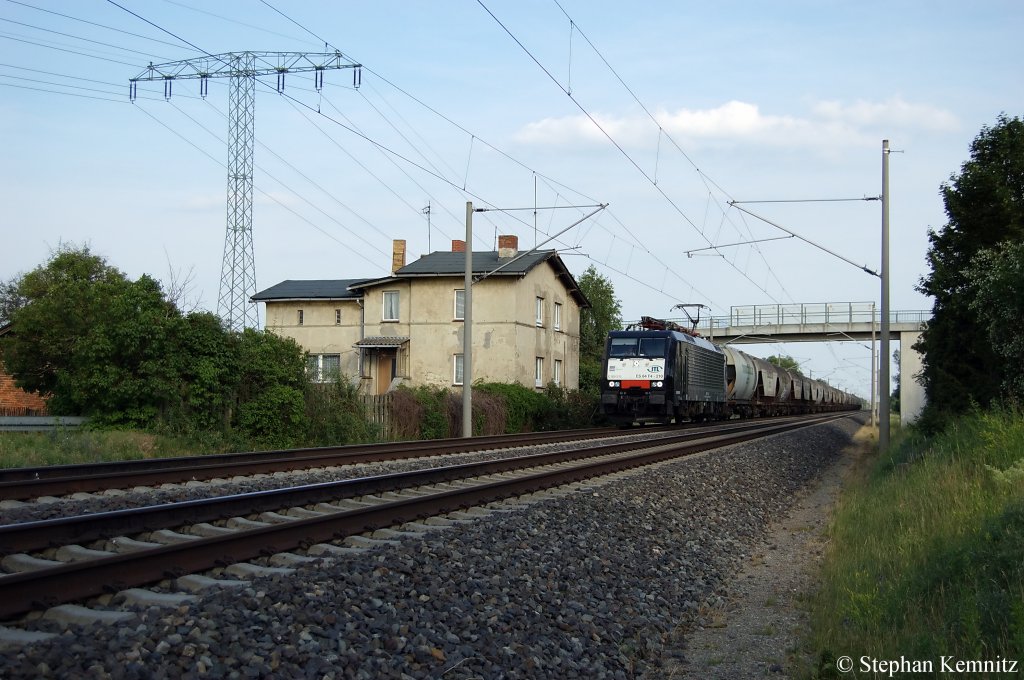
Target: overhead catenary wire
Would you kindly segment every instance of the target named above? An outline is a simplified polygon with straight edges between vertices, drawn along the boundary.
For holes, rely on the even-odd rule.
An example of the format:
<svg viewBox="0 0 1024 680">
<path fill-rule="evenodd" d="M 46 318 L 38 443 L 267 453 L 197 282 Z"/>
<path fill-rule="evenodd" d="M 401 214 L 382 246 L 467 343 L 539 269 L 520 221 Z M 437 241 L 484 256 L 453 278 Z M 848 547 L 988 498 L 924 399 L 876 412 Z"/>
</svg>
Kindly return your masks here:
<svg viewBox="0 0 1024 680">
<path fill-rule="evenodd" d="M 656 157 L 655 185 L 657 181 L 657 161 L 660 157 L 660 143 L 662 135 L 667 139 L 693 168 L 710 193 L 713 186 L 728 198 L 732 198 L 715 180 L 705 173 L 669 133 L 629 85 L 625 81 L 604 55 L 590 39 L 579 27 L 558 0 L 552 1 L 569 20 L 587 43 L 616 79 L 658 128 L 658 153 Z M 755 244 L 754 248 L 783 292 L 792 299 L 785 287 L 760 249 Z M 752 232 L 747 226 L 747 235 L 753 238 Z M 743 233 L 733 225 L 737 233 Z M 723 215 L 727 215 L 727 211 L 723 210 Z M 702 230 L 697 230 L 703 234 Z"/>
<path fill-rule="evenodd" d="M 557 79 L 496 15 L 484 4 L 483 0 L 477 0 L 478 3 L 506 33 L 548 77 L 554 84 L 566 94 L 573 103 L 584 115 L 620 153 L 651 185 L 681 217 L 711 245 L 713 245 L 707 236 L 666 192 L 651 177 L 608 131 L 600 123 Z M 733 265 L 736 270 L 753 285 L 774 301 L 779 302 L 764 287 L 755 281 L 744 271 L 737 268 Z"/>
</svg>

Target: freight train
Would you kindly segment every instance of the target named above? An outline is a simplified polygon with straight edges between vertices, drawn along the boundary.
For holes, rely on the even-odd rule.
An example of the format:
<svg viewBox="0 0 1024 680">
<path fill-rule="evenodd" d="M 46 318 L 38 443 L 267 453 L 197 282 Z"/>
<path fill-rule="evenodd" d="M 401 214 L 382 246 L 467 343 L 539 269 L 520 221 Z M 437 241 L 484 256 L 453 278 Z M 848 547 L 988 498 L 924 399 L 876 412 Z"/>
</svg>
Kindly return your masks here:
<svg viewBox="0 0 1024 680">
<path fill-rule="evenodd" d="M 730 347 L 717 345 L 678 324 L 643 316 L 641 321 L 622 331 L 608 333 L 603 364 L 601 396 L 601 411 L 611 422 L 622 425 L 713 420 L 741 417 L 771 416 L 860 409 L 863 403 L 859 398 L 820 381 L 807 378 L 795 371 L 784 369 Z"/>
</svg>

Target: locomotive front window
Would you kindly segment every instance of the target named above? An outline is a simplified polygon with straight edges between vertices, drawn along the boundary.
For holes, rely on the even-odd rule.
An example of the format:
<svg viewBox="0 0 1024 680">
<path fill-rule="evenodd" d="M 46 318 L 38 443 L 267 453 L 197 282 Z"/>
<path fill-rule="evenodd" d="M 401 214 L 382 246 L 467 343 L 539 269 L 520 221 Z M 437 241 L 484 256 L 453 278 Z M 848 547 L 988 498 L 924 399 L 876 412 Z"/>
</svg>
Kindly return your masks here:
<svg viewBox="0 0 1024 680">
<path fill-rule="evenodd" d="M 666 338 L 640 338 L 639 356 L 664 358 L 666 350 Z"/>
<path fill-rule="evenodd" d="M 609 356 L 614 357 L 633 357 L 637 356 L 637 350 L 638 338 L 612 338 L 609 350 Z"/>
</svg>

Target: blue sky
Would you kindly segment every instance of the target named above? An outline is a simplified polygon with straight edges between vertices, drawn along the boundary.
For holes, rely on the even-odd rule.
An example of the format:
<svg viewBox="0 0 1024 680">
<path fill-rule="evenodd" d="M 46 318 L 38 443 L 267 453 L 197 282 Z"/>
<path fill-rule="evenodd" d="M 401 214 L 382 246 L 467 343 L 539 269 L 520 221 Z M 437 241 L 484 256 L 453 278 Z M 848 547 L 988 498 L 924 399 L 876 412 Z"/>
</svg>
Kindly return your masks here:
<svg viewBox="0 0 1024 680">
<path fill-rule="evenodd" d="M 186 303 L 215 309 L 225 232 L 227 81 L 212 80 L 205 101 L 195 81 L 178 81 L 168 102 L 159 84 L 140 84 L 138 101 L 128 102 L 128 80 L 153 64 L 233 51 L 339 51 L 364 66 L 358 90 L 349 71 L 328 71 L 320 94 L 307 74 L 288 75 L 282 97 L 271 78 L 257 86 L 254 233 L 258 289 L 289 279 L 370 277 L 387 273 L 393 238 L 407 239 L 411 258 L 463 238 L 465 203 L 531 210 L 478 214 L 474 231 L 476 249 L 493 248 L 497 234 L 514 233 L 528 247 L 576 221 L 586 208 L 533 212 L 531 207 L 609 203 L 609 209 L 565 233 L 556 244 L 577 276 L 591 263 L 613 282 L 626 318 L 668 315 L 676 302 L 704 303 L 720 316 L 736 305 L 879 300 L 877 279 L 794 238 L 686 256 L 688 250 L 784 235 L 770 226 L 729 207 L 728 200 L 857 198 L 881 193 L 881 139 L 904 152 L 890 156 L 892 308 L 928 309 L 931 302 L 913 289 L 926 270 L 927 231 L 946 222 L 938 189 L 967 159 L 971 140 L 1001 113 L 1022 114 L 1024 5 L 1017 1 L 931 2 L 597 2 L 580 0 L 340 2 L 101 0 L 0 2 L 0 134 L 5 142 L 0 177 L 3 210 L 0 278 L 7 279 L 41 264 L 59 243 L 86 244 L 130 275 L 192 280 Z M 879 268 L 880 204 L 860 202 L 760 204 L 745 207 L 872 269 Z M 860 342 L 827 346 L 793 344 L 762 351 L 792 354 L 813 372 L 866 395 L 870 353 Z M 430 230 L 421 210 L 431 203 Z"/>
</svg>

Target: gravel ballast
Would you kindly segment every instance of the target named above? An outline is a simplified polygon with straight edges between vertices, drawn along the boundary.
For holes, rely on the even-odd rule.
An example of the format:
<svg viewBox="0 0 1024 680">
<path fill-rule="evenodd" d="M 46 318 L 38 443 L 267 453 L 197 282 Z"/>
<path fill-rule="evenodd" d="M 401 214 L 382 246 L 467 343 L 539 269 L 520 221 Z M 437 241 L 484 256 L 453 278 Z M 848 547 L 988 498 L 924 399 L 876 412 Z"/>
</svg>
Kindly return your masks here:
<svg viewBox="0 0 1024 680">
<path fill-rule="evenodd" d="M 144 608 L 126 625 L 59 628 L 52 622 L 38 621 L 33 629 L 61 633 L 57 638 L 0 653 L 0 677 L 222 678 L 292 677 L 305 678 L 607 678 L 660 677 L 664 661 L 676 652 L 667 643 L 673 631 L 694 621 L 700 608 L 721 605 L 726 583 L 771 521 L 788 510 L 794 494 L 835 461 L 861 423 L 848 419 L 670 462 L 616 481 L 405 540 L 398 546 L 340 557 L 331 563 L 301 567 L 292 575 L 257 579 L 245 588 L 211 592 L 195 603 L 170 609 Z"/>
</svg>

